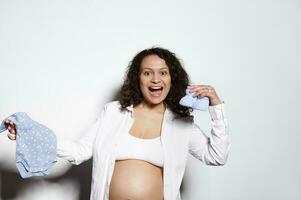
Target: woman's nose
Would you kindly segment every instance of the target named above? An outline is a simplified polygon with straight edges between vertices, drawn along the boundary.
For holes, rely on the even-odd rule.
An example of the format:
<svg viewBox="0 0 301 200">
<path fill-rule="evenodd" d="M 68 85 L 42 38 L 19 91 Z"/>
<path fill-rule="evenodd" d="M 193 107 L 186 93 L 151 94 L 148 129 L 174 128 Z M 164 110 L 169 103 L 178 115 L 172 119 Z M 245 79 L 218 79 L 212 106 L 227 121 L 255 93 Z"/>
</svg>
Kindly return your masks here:
<svg viewBox="0 0 301 200">
<path fill-rule="evenodd" d="M 160 82 L 160 80 L 156 79 L 152 79 L 151 82 L 156 83 Z"/>
<path fill-rule="evenodd" d="M 150 81 L 155 84 L 160 83 L 161 80 L 157 79 L 154 79 Z"/>
<path fill-rule="evenodd" d="M 154 83 L 160 82 L 161 81 L 160 76 L 159 76 L 155 74 L 152 78 L 151 81 Z"/>
</svg>

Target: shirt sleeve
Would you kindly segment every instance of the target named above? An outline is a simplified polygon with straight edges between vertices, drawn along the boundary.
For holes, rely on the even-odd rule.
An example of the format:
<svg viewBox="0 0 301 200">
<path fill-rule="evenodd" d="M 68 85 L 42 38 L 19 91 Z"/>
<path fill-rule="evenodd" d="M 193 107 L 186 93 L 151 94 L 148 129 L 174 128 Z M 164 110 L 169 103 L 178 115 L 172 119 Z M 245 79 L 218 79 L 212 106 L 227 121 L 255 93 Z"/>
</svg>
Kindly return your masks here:
<svg viewBox="0 0 301 200">
<path fill-rule="evenodd" d="M 105 106 L 102 110 L 100 114 L 89 127 L 86 131 L 81 137 L 76 140 L 70 140 L 58 137 L 57 140 L 57 157 L 59 157 L 67 160 L 71 163 L 77 165 L 91 158 L 92 156 L 93 144 L 95 140 L 98 130 L 104 118 L 106 111 L 106 107 L 108 106 Z"/>
<path fill-rule="evenodd" d="M 229 129 L 224 107 L 224 102 L 214 106 L 209 106 L 209 114 L 210 112 L 212 126 L 211 131 L 211 135 L 208 137 L 202 129 L 196 124 L 192 123 L 190 132 L 189 145 L 189 153 L 201 161 L 208 165 L 224 165 L 227 160 L 230 147 Z"/>
</svg>

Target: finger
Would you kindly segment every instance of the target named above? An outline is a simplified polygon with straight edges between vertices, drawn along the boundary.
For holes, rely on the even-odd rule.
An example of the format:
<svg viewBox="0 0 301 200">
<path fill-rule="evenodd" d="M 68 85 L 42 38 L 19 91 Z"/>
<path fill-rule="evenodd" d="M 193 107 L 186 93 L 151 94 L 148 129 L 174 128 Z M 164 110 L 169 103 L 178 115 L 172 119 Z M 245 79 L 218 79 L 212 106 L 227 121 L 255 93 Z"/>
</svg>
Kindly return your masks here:
<svg viewBox="0 0 301 200">
<path fill-rule="evenodd" d="M 211 87 L 209 85 L 205 85 L 195 84 L 191 84 L 191 85 L 186 86 L 188 87 L 192 87 L 190 88 L 199 87 Z"/>
<path fill-rule="evenodd" d="M 193 96 L 202 96 L 200 97 L 208 96 L 208 97 L 212 95 L 213 94 L 212 90 L 210 91 L 209 92 L 208 88 L 198 88 L 200 89 L 196 89 L 193 93 Z"/>
<path fill-rule="evenodd" d="M 8 130 L 11 134 L 15 134 L 16 133 L 15 129 L 10 126 L 8 126 Z"/>
<path fill-rule="evenodd" d="M 190 89 L 197 88 L 198 87 L 202 87 L 202 85 L 188 85 L 187 88 Z"/>
<path fill-rule="evenodd" d="M 15 124 L 10 120 L 6 120 L 5 123 L 6 127 L 10 126 L 14 128 L 15 126 Z"/>
<path fill-rule="evenodd" d="M 195 90 L 199 89 L 212 88 L 210 86 L 204 85 L 193 85 L 195 86 L 187 87 L 187 88 L 192 91 Z"/>
<path fill-rule="evenodd" d="M 15 129 L 15 125 L 13 121 L 9 120 L 7 120 L 5 121 L 6 125 L 6 126 L 10 126 L 11 128 Z"/>
<path fill-rule="evenodd" d="M 13 126 L 14 126 L 14 125 L 13 121 L 10 121 L 10 125 Z"/>
<path fill-rule="evenodd" d="M 196 96 L 200 97 L 209 96 L 204 92 L 195 92 L 191 95 L 194 97 L 198 97 Z"/>
<path fill-rule="evenodd" d="M 207 92 L 211 92 L 211 94 L 214 90 L 214 88 L 210 86 L 205 86 L 207 87 L 202 86 L 198 86 L 200 87 L 192 88 L 189 90 L 192 92 L 203 92 L 201 91 Z"/>
<path fill-rule="evenodd" d="M 6 126 L 10 125 L 9 124 L 9 120 L 6 120 L 5 123 Z"/>
<path fill-rule="evenodd" d="M 195 88 L 201 85 L 188 85 L 187 88 L 190 89 Z"/>
<path fill-rule="evenodd" d="M 12 128 L 15 129 L 15 125 L 12 121 Z"/>
<path fill-rule="evenodd" d="M 8 138 L 12 140 L 15 140 L 16 138 L 16 136 L 11 134 L 7 134 Z"/>
<path fill-rule="evenodd" d="M 194 88 L 190 90 L 191 92 L 200 94 L 201 93 L 206 92 L 209 90 L 207 88 L 201 87 L 197 87 L 199 88 Z"/>
<path fill-rule="evenodd" d="M 16 130 L 14 129 L 12 129 L 10 133 L 14 135 L 16 135 Z"/>
</svg>

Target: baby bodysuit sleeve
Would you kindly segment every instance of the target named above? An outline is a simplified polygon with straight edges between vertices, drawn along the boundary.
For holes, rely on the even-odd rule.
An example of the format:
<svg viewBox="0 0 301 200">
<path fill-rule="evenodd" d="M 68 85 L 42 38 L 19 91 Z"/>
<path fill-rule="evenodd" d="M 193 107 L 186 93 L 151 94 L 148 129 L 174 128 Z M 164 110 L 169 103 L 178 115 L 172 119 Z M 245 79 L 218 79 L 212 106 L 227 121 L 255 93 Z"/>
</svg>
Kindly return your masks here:
<svg viewBox="0 0 301 200">
<path fill-rule="evenodd" d="M 76 140 L 65 139 L 61 137 L 57 137 L 57 157 L 59 157 L 67 160 L 71 163 L 77 165 L 91 158 L 92 156 L 93 143 L 94 143 L 96 136 L 96 135 L 105 115 L 107 106 L 104 106 L 99 116 L 95 119 L 91 125 L 85 132 L 81 137 Z"/>
<path fill-rule="evenodd" d="M 193 123 L 191 126 L 189 133 L 190 133 L 189 144 L 189 151 L 191 155 L 208 165 L 224 165 L 227 160 L 230 147 L 230 143 L 228 123 L 227 119 L 225 114 L 224 103 L 217 105 L 213 106 L 209 106 L 209 111 L 211 118 L 212 127 L 210 136 L 208 137 L 205 133 L 197 124 Z"/>
</svg>

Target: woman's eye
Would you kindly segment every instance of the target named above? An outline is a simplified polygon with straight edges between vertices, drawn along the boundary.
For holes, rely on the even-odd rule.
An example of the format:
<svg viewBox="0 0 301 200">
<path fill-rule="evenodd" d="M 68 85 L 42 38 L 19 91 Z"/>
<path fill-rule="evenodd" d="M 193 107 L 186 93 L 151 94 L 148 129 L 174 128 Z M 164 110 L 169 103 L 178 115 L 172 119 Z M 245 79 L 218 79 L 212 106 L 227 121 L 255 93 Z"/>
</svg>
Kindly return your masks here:
<svg viewBox="0 0 301 200">
<path fill-rule="evenodd" d="M 144 72 L 144 75 L 149 75 L 151 73 L 148 72 Z"/>
<path fill-rule="evenodd" d="M 166 75 L 167 73 L 168 72 L 164 71 L 160 73 L 163 75 Z"/>
</svg>

